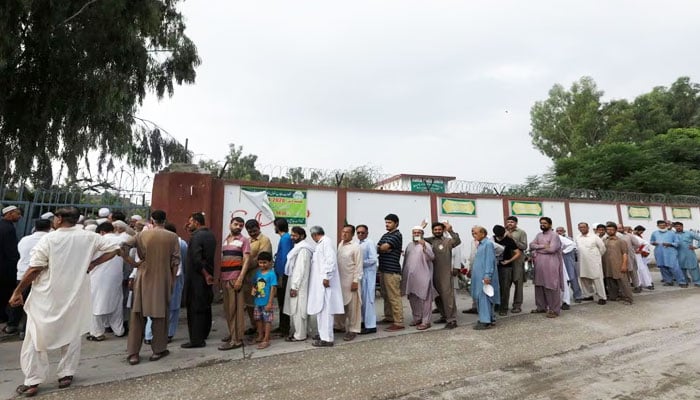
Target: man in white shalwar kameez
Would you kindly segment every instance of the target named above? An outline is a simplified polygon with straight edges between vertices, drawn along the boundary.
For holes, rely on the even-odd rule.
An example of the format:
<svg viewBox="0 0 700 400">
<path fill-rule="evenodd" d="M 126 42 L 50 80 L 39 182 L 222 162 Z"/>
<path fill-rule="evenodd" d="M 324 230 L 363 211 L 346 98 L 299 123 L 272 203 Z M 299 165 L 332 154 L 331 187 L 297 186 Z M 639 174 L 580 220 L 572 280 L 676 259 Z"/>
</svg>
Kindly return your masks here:
<svg viewBox="0 0 700 400">
<path fill-rule="evenodd" d="M 332 347 L 334 342 L 333 327 L 335 315 L 344 313 L 344 308 L 336 255 L 336 248 L 331 239 L 325 235 L 324 229 L 319 226 L 313 226 L 310 230 L 311 237 L 317 244 L 312 259 L 309 281 L 309 295 L 307 311 L 309 315 L 316 315 L 319 335 L 312 345 L 316 347 Z"/>
<path fill-rule="evenodd" d="M 637 260 L 638 274 L 640 286 L 649 290 L 654 290 L 654 286 L 648 266 L 648 257 L 651 251 L 649 242 L 642 236 L 645 230 L 644 226 L 638 225 L 634 229 L 634 235 L 638 238 L 640 245 L 635 251 L 635 256 Z"/>
<path fill-rule="evenodd" d="M 346 334 L 342 340 L 349 341 L 355 339 L 356 335 L 360 333 L 362 321 L 362 304 L 360 287 L 363 274 L 363 260 L 361 246 L 353 240 L 355 229 L 354 225 L 345 225 L 342 230 L 341 242 L 338 245 L 338 265 L 344 308 L 344 315 L 336 315 L 334 328 L 342 331 L 346 329 Z"/>
<path fill-rule="evenodd" d="M 37 244 L 33 250 L 29 268 L 12 295 L 10 305 L 14 307 L 23 305 L 27 316 L 27 328 L 20 355 L 20 364 L 25 377 L 24 384 L 17 387 L 17 392 L 26 396 L 36 395 L 38 385 L 48 378 L 48 350 L 61 349 L 61 357 L 57 370 L 59 378 L 59 389 L 70 386 L 78 365 L 80 357 L 81 335 L 89 331 L 92 314 L 88 272 L 117 255 L 120 247 L 112 243 L 104 237 L 76 226 L 80 213 L 76 207 L 66 207 L 55 211 L 54 224 L 56 230 L 44 236 Z M 32 289 L 25 303 L 21 293 L 30 285 Z M 94 256 L 98 251 L 104 254 L 93 261 Z"/>
<path fill-rule="evenodd" d="M 292 227 L 290 236 L 295 244 L 293 248 L 287 255 L 287 262 L 285 268 L 285 273 L 288 277 L 287 288 L 283 312 L 291 318 L 290 334 L 285 340 L 291 342 L 307 340 L 307 327 L 308 315 L 307 311 L 308 301 L 309 275 L 311 265 L 312 257 L 314 250 L 313 246 L 306 241 L 306 233 L 304 229 L 300 227 Z"/>
<path fill-rule="evenodd" d="M 110 326 L 115 336 L 120 337 L 124 335 L 123 313 L 123 292 L 122 288 L 123 274 L 123 260 L 121 256 L 116 256 L 104 263 L 97 266 L 90 274 L 90 287 L 92 303 L 92 312 L 93 316 L 92 325 L 88 339 L 92 341 L 104 341 L 105 326 Z M 122 238 L 114 233 L 113 225 L 107 222 L 96 227 L 96 233 L 100 234 L 111 243 L 118 246 L 122 246 Z"/>
<path fill-rule="evenodd" d="M 578 229 L 581 234 L 576 240 L 578 250 L 580 269 L 579 280 L 582 292 L 582 296 L 586 298 L 598 295 L 598 304 L 606 304 L 607 298 L 605 288 L 602 257 L 606 250 L 606 246 L 602 240 L 595 232 L 591 232 L 588 224 L 584 222 L 578 223 Z"/>
</svg>

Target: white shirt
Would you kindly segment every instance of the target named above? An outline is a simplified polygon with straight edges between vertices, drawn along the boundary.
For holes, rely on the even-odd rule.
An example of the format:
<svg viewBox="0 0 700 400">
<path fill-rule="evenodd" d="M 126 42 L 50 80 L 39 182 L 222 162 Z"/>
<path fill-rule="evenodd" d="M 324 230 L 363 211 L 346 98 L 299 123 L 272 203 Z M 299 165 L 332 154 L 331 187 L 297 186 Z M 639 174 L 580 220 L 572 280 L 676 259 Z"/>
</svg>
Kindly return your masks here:
<svg viewBox="0 0 700 400">
<path fill-rule="evenodd" d="M 31 254 L 31 251 L 34 247 L 39 241 L 43 237 L 50 232 L 39 231 L 27 236 L 23 237 L 18 244 L 18 250 L 20 257 L 17 266 L 17 281 L 20 281 L 29 267 Z"/>
<path fill-rule="evenodd" d="M 559 235 L 559 238 L 561 242 L 562 248 L 562 253 L 564 254 L 568 254 L 577 248 L 575 242 L 568 238 L 569 237 Z"/>
<path fill-rule="evenodd" d="M 43 268 L 33 283 L 31 292 L 25 303 L 24 309 L 27 314 L 27 329 L 30 333 L 35 350 L 42 351 L 56 349 L 69 344 L 82 334 L 89 332 L 91 323 L 92 310 L 89 280 L 87 268 L 98 252 L 111 252 L 119 249 L 119 245 L 111 243 L 104 237 L 82 229 L 79 225 L 68 228 L 60 228 L 43 236 L 31 252 L 30 267 Z"/>
</svg>

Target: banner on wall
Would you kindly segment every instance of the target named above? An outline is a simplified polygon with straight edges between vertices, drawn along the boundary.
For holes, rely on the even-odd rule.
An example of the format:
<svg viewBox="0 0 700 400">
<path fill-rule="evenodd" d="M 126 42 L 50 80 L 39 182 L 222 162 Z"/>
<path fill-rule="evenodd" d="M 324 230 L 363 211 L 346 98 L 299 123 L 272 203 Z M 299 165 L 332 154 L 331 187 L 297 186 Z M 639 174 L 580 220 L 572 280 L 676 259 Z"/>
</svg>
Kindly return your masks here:
<svg viewBox="0 0 700 400">
<path fill-rule="evenodd" d="M 650 208 L 647 206 L 628 206 L 628 217 L 632 219 L 650 219 L 651 215 Z"/>
<path fill-rule="evenodd" d="M 543 209 L 542 202 L 522 201 L 510 201 L 510 206 L 511 214 L 515 216 L 537 216 L 539 217 L 543 215 Z"/>
<path fill-rule="evenodd" d="M 281 217 L 286 219 L 290 225 L 306 225 L 307 211 L 307 190 L 269 188 L 242 187 L 242 192 L 247 198 L 253 202 L 258 209 L 265 214 L 267 209 L 271 210 L 275 218 Z M 259 195 L 264 192 L 264 196 Z"/>
<path fill-rule="evenodd" d="M 692 216 L 691 209 L 686 207 L 673 207 L 671 208 L 672 212 L 672 218 L 675 219 L 692 219 Z"/>
<path fill-rule="evenodd" d="M 410 182 L 412 192 L 424 192 L 441 193 L 445 193 L 445 182 L 440 180 L 429 178 L 431 179 L 424 179 L 412 178 Z"/>
<path fill-rule="evenodd" d="M 457 215 L 476 216 L 476 201 L 467 199 L 441 198 L 441 214 L 446 215 Z"/>
</svg>

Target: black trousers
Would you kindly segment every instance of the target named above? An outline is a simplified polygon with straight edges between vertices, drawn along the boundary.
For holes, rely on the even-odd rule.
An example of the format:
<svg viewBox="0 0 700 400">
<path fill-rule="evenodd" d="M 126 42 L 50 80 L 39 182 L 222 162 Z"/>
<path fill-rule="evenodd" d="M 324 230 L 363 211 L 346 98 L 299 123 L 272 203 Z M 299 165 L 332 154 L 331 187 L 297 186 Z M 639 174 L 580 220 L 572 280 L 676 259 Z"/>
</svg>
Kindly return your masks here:
<svg viewBox="0 0 700 400">
<path fill-rule="evenodd" d="M 290 319 L 288 315 L 284 314 L 283 310 L 285 301 L 286 290 L 288 281 L 288 277 L 286 275 L 282 275 L 278 281 L 282 284 L 278 287 L 277 296 L 277 300 L 279 308 L 279 328 L 281 333 L 287 335 L 290 329 Z"/>
</svg>

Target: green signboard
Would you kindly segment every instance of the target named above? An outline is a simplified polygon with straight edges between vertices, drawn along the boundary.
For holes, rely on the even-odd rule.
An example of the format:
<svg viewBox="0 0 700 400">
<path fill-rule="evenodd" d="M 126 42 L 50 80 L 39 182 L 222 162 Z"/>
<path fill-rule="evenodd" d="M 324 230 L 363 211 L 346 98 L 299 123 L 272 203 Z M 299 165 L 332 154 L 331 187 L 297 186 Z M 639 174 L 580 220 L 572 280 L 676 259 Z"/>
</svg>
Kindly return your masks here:
<svg viewBox="0 0 700 400">
<path fill-rule="evenodd" d="M 673 219 L 692 219 L 692 216 L 691 209 L 686 207 L 672 207 L 672 215 Z"/>
<path fill-rule="evenodd" d="M 476 216 L 476 204 L 475 200 L 462 199 L 446 198 L 441 198 L 441 214 L 446 215 L 457 215 Z"/>
<path fill-rule="evenodd" d="M 269 201 L 269 208 L 273 211 L 275 218 L 285 218 L 290 225 L 306 225 L 307 211 L 307 191 L 303 190 L 268 188 L 247 187 L 243 187 L 242 190 L 253 192 L 258 192 L 265 191 Z"/>
<path fill-rule="evenodd" d="M 411 192 L 424 192 L 441 193 L 445 193 L 445 182 L 441 180 L 436 180 L 431 178 L 423 179 L 415 178 L 411 178 Z"/>
<path fill-rule="evenodd" d="M 650 208 L 646 206 L 628 206 L 628 214 L 629 218 L 634 219 L 650 219 L 651 215 Z"/>
<path fill-rule="evenodd" d="M 522 201 L 510 201 L 510 206 L 511 214 L 515 216 L 535 216 L 539 217 L 543 215 L 543 209 L 542 202 Z"/>
</svg>

